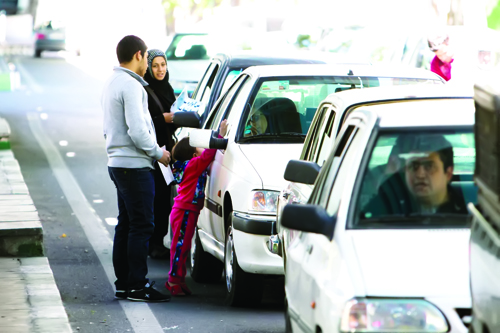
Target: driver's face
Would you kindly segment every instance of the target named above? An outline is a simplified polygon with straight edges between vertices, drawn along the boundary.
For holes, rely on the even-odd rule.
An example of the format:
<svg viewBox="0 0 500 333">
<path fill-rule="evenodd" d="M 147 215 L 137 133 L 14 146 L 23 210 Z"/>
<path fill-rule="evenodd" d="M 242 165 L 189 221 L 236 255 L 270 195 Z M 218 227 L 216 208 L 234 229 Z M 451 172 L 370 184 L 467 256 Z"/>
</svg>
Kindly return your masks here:
<svg viewBox="0 0 500 333">
<path fill-rule="evenodd" d="M 434 207 L 438 206 L 447 200 L 447 186 L 453 174 L 453 169 L 450 165 L 447 170 L 444 170 L 443 163 L 438 153 L 434 152 L 425 157 L 414 158 L 407 161 L 405 171 L 407 184 L 410 191 L 418 201 L 425 205 L 429 205 Z"/>
<path fill-rule="evenodd" d="M 265 132 L 266 131 L 267 123 L 265 119 L 265 116 L 260 112 L 256 112 L 250 117 L 249 122 L 252 128 L 255 128 L 257 134 L 261 134 Z"/>
</svg>

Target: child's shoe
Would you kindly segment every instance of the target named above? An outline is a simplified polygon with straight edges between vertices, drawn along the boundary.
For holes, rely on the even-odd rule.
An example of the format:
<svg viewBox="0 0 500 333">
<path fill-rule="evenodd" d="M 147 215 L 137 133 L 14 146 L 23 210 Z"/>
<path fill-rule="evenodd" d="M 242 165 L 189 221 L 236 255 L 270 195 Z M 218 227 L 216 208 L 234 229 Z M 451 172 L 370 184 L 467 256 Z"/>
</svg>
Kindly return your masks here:
<svg viewBox="0 0 500 333">
<path fill-rule="evenodd" d="M 172 296 L 184 296 L 191 295 L 191 292 L 184 282 L 184 284 L 178 284 L 172 285 L 167 281 L 165 284 L 165 286 L 170 292 Z"/>
<path fill-rule="evenodd" d="M 183 284 L 180 284 L 183 291 L 186 295 L 191 295 L 192 293 L 190 289 L 188 287 L 186 283 L 181 283 Z"/>
</svg>

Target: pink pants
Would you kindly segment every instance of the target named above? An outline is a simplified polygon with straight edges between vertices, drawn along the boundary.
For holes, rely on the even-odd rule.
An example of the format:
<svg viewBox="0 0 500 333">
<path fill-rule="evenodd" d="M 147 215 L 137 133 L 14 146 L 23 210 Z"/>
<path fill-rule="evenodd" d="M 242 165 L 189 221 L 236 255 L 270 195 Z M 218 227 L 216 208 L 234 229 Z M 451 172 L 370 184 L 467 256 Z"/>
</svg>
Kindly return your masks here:
<svg viewBox="0 0 500 333">
<path fill-rule="evenodd" d="M 173 208 L 170 215 L 170 219 L 173 235 L 170 251 L 170 269 L 168 281 L 177 284 L 185 282 L 186 268 L 186 261 L 189 255 L 192 240 L 199 215 L 199 212 L 192 211 L 175 208 Z"/>
</svg>

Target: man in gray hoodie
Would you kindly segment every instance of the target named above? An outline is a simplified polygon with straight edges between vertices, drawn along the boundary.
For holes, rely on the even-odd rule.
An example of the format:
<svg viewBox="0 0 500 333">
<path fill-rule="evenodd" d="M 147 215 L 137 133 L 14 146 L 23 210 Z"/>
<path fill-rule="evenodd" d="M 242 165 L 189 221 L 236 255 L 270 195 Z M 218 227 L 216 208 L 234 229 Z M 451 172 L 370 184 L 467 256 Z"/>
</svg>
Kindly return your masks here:
<svg viewBox="0 0 500 333">
<path fill-rule="evenodd" d="M 154 199 L 154 184 L 153 165 L 154 159 L 166 166 L 170 160 L 169 152 L 159 147 L 156 141 L 155 130 L 148 110 L 147 93 L 143 87 L 148 85 L 142 78 L 147 69 L 147 47 L 141 39 L 135 36 L 126 36 L 117 45 L 117 54 L 120 65 L 114 68 L 114 72 L 105 84 L 101 102 L 104 113 L 104 134 L 108 158 L 108 168 L 109 174 L 117 189 L 118 205 L 118 223 L 116 227 L 113 248 L 113 264 L 116 277 L 115 285 L 116 289 L 115 298 L 137 301 L 169 301 L 171 296 L 162 294 L 153 288 L 154 282 L 150 282 L 147 277 L 147 269 L 148 243 L 154 229 L 153 203 Z"/>
</svg>

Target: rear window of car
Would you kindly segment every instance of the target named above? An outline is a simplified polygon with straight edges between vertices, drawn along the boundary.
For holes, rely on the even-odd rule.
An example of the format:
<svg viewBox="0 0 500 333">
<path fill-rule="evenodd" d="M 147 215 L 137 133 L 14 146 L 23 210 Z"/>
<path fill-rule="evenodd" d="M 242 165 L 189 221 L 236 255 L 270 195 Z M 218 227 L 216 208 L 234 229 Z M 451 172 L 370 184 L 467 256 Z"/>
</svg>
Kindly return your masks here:
<svg viewBox="0 0 500 333">
<path fill-rule="evenodd" d="M 190 35 L 189 34 L 185 35 L 176 35 L 166 51 L 166 55 L 168 60 L 209 60 L 212 55 L 210 45 L 209 47 L 210 40 L 208 35 L 200 34 L 194 34 Z"/>
<path fill-rule="evenodd" d="M 470 202 L 477 203 L 477 189 L 473 180 L 475 161 L 475 144 L 472 129 L 462 129 L 433 131 L 427 130 L 407 130 L 383 132 L 379 135 L 371 152 L 367 167 L 362 175 L 361 186 L 356 202 L 353 222 L 351 227 L 356 228 L 368 229 L 466 227 L 468 223 L 466 204 Z"/>
<path fill-rule="evenodd" d="M 303 142 L 320 102 L 330 94 L 346 90 L 385 86 L 434 83 L 443 84 L 438 80 L 411 78 L 373 77 L 353 76 L 326 76 L 324 77 L 287 77 L 263 79 L 258 83 L 253 93 L 244 117 L 243 133 L 239 134 L 243 142 L 271 142 L 275 143 L 284 142 Z"/>
</svg>

